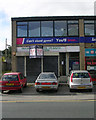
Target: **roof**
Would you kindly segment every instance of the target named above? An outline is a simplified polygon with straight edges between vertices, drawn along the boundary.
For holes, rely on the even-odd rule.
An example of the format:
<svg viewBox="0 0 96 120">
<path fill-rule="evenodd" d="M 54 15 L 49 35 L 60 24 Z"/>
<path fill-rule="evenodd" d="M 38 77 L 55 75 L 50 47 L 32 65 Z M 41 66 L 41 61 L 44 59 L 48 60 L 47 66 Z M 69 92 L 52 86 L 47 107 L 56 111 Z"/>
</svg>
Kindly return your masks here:
<svg viewBox="0 0 96 120">
<path fill-rule="evenodd" d="M 54 75 L 54 72 L 41 72 L 41 74 L 52 74 L 53 73 Z"/>
<path fill-rule="evenodd" d="M 11 72 L 10 73 L 6 73 L 3 75 L 17 75 L 21 72 Z"/>
<path fill-rule="evenodd" d="M 68 20 L 72 20 L 76 19 L 74 20 L 78 19 L 76 20 L 81 19 L 96 19 L 96 16 L 92 16 L 94 15 L 90 16 L 41 16 L 35 17 L 37 16 L 27 17 L 15 17 L 10 19 L 13 21 L 32 21 L 36 20 L 34 21 L 47 20 L 47 21 L 50 20 L 65 20 L 63 19 L 67 20 L 70 19 Z"/>
</svg>

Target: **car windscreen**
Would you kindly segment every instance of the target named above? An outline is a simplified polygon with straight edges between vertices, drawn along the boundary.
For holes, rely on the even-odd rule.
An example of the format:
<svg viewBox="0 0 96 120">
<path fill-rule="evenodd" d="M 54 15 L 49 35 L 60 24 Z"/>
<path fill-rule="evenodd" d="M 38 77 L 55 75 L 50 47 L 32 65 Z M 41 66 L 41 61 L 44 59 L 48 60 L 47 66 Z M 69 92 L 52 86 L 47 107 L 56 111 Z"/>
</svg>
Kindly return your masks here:
<svg viewBox="0 0 96 120">
<path fill-rule="evenodd" d="M 5 75 L 2 77 L 2 81 L 18 81 L 19 80 L 18 75 Z"/>
<path fill-rule="evenodd" d="M 39 79 L 56 79 L 54 74 L 41 74 L 39 77 Z"/>
<path fill-rule="evenodd" d="M 73 78 L 90 78 L 89 74 L 87 73 L 73 73 Z"/>
</svg>

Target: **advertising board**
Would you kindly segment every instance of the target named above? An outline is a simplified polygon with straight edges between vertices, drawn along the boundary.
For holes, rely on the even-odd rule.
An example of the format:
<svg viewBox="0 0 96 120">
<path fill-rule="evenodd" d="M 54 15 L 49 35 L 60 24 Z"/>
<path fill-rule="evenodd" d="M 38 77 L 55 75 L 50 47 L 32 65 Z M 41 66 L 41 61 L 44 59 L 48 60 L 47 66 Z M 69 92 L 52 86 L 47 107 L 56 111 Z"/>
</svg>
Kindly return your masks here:
<svg viewBox="0 0 96 120">
<path fill-rule="evenodd" d="M 16 39 L 17 45 L 20 44 L 55 44 L 64 43 L 62 44 L 67 43 L 95 43 L 96 41 L 96 37 L 54 37 L 50 38 L 46 37 L 48 38 L 18 38 Z"/>
</svg>

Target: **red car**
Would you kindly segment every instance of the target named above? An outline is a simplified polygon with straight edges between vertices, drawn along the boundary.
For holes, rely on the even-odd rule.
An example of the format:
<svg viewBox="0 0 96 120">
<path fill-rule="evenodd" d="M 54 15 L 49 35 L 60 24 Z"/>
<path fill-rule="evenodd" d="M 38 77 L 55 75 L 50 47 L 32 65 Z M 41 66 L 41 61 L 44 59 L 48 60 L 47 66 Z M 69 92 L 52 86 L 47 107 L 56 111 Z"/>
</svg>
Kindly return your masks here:
<svg viewBox="0 0 96 120">
<path fill-rule="evenodd" d="M 27 80 L 25 76 L 24 78 L 24 75 L 22 73 L 18 72 L 14 72 L 10 73 L 5 73 L 2 77 L 0 81 L 0 89 L 3 94 L 3 91 L 8 90 L 19 90 L 17 91 L 22 92 L 22 88 L 27 86 Z"/>
</svg>

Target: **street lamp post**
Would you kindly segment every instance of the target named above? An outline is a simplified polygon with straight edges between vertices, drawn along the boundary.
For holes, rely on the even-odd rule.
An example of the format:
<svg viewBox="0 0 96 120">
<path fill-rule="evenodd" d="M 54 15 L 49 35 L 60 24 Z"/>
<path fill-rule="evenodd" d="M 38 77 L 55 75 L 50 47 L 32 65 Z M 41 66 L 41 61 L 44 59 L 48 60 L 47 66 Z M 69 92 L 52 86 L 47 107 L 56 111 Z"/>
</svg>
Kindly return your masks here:
<svg viewBox="0 0 96 120">
<path fill-rule="evenodd" d="M 7 47 L 9 47 L 11 46 L 7 44 L 7 39 L 6 37 L 5 44 L 5 59 L 7 63 Z"/>
</svg>

